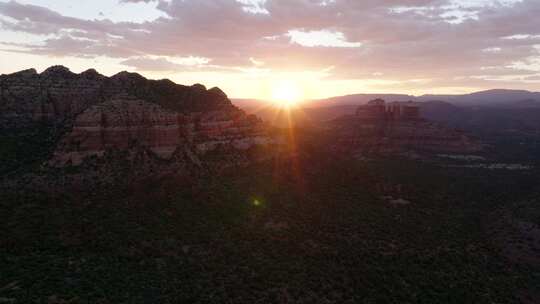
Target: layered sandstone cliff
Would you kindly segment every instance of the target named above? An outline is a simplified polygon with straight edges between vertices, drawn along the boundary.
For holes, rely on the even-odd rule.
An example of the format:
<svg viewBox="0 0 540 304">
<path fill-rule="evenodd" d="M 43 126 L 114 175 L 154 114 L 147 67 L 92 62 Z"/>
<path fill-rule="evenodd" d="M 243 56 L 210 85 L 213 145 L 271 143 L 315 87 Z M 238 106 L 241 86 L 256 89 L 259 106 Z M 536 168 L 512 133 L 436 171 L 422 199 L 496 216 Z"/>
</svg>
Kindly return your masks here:
<svg viewBox="0 0 540 304">
<path fill-rule="evenodd" d="M 136 73 L 122 72 L 111 77 L 101 75 L 92 69 L 79 74 L 72 73 L 66 67 L 54 66 L 39 74 L 33 69 L 0 76 L 0 125 L 4 130 L 22 128 L 41 123 L 58 131 L 59 136 L 49 163 L 59 167 L 68 164 L 78 165 L 90 157 L 101 157 L 109 151 L 128 151 L 141 148 L 150 152 L 157 158 L 171 160 L 175 154 L 184 153 L 190 155 L 189 159 L 200 164 L 205 155 L 213 152 L 226 151 L 230 154 L 246 152 L 254 147 L 265 147 L 280 141 L 269 135 L 269 128 L 256 117 L 245 113 L 232 105 L 226 94 L 218 88 L 206 89 L 203 85 L 183 86 L 167 80 L 149 80 Z"/>
<path fill-rule="evenodd" d="M 134 73 L 122 72 L 110 77 L 104 76 L 91 69 L 76 75 L 64 66 L 53 66 L 39 74 L 33 69 L 0 76 L 0 125 L 5 126 L 19 126 L 30 121 L 46 121 L 60 123 L 67 119 L 72 119 L 91 106 L 102 103 L 120 94 L 126 94 L 180 113 L 200 112 L 225 109 L 234 107 L 225 94 L 218 88 L 207 89 L 202 85 L 185 86 L 176 84 L 169 80 L 149 80 L 138 74 Z"/>
<path fill-rule="evenodd" d="M 278 140 L 269 136 L 267 128 L 260 120 L 253 116 L 249 116 L 234 108 L 206 112 L 180 113 L 166 109 L 161 106 L 126 95 L 121 95 L 108 101 L 89 108 L 77 117 L 70 132 L 63 137 L 55 152 L 52 162 L 57 165 L 68 164 L 79 164 L 86 158 L 92 156 L 103 156 L 107 150 L 129 150 L 133 148 L 145 148 L 152 152 L 156 157 L 163 159 L 171 159 L 176 152 L 189 150 L 194 157 L 202 156 L 219 148 L 229 148 L 241 152 L 256 146 L 265 146 L 276 142 Z"/>
<path fill-rule="evenodd" d="M 337 136 L 336 146 L 341 149 L 346 150 L 352 149 L 366 153 L 387 154 L 409 151 L 445 153 L 467 153 L 480 151 L 483 147 L 479 142 L 471 138 L 461 131 L 450 129 L 440 125 L 426 121 L 404 122 L 398 122 L 390 124 L 376 124 L 372 122 L 361 122 L 351 119 L 347 121 L 340 121 L 337 125 L 335 131 Z"/>
<path fill-rule="evenodd" d="M 330 128 L 336 135 L 335 148 L 344 151 L 351 150 L 367 154 L 394 154 L 409 151 L 435 153 L 465 153 L 481 151 L 483 147 L 481 143 L 468 136 L 464 132 L 446 127 L 442 125 L 423 119 L 416 110 L 412 111 L 408 109 L 414 107 L 413 103 L 397 104 L 399 103 L 386 104 L 381 100 L 377 100 L 367 105 L 359 107 L 356 115 L 344 117 L 333 121 Z M 400 107 L 406 107 L 405 115 L 395 115 L 396 111 L 401 112 Z"/>
</svg>

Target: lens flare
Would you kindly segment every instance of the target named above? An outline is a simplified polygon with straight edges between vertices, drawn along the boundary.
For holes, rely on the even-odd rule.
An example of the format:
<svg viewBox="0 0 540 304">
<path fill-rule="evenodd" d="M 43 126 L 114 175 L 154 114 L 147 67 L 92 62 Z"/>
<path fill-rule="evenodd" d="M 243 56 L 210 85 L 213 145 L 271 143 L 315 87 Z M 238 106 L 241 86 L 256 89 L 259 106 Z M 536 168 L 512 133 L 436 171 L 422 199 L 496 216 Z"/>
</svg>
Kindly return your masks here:
<svg viewBox="0 0 540 304">
<path fill-rule="evenodd" d="M 302 93 L 298 86 L 294 83 L 290 81 L 283 81 L 276 85 L 272 90 L 272 100 L 278 107 L 288 108 L 296 106 L 301 101 Z"/>
</svg>

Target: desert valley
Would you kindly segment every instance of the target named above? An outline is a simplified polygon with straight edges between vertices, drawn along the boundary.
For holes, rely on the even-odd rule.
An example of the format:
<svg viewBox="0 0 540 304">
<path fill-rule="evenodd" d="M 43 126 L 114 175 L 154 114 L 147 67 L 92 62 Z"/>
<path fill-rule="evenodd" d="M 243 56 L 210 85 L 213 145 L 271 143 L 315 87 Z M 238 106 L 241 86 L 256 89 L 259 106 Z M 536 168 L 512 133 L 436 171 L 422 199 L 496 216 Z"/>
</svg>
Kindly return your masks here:
<svg viewBox="0 0 540 304">
<path fill-rule="evenodd" d="M 239 109 L 218 88 L 206 89 L 203 85 L 181 86 L 167 80 L 149 80 L 138 74 L 122 72 L 108 78 L 93 70 L 77 74 L 57 65 L 39 73 L 31 69 L 0 77 L 2 202 L 2 297 L 3 302 L 94 303 L 198 302 L 203 303 L 230 301 L 237 303 L 269 302 L 340 303 L 411 301 L 430 304 L 443 298 L 453 302 L 535 302 L 537 298 L 540 240 L 537 203 L 540 130 L 536 113 L 540 100 L 508 100 L 507 104 L 483 106 L 480 99 L 471 103 L 436 100 L 385 101 L 374 96 L 337 98 L 317 107 L 263 107 Z"/>
<path fill-rule="evenodd" d="M 540 304 L 540 11 L 539 0 L 0 0 L 0 304 L 174 304 L 179 303 L 274 304 L 418 304 Z"/>
</svg>

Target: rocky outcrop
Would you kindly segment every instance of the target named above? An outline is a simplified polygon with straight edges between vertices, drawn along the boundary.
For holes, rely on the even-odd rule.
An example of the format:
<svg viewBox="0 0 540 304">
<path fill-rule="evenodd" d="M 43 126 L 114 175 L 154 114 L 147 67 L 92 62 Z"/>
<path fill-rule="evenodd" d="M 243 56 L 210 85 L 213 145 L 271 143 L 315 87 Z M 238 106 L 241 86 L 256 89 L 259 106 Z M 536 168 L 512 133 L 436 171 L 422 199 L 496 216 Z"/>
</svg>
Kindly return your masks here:
<svg viewBox="0 0 540 304">
<path fill-rule="evenodd" d="M 207 89 L 201 84 L 190 86 L 178 85 L 169 80 L 149 80 L 136 73 L 121 72 L 111 77 L 101 75 L 92 69 L 76 75 L 62 66 L 54 66 L 39 74 L 34 69 L 0 76 L 0 126 L 6 129 L 23 128 L 37 122 L 44 122 L 57 127 L 63 135 L 59 138 L 49 163 L 59 167 L 68 164 L 78 165 L 90 157 L 101 157 L 109 151 L 127 151 L 144 149 L 159 159 L 172 160 L 180 159 L 179 154 L 190 157 L 182 157 L 200 165 L 204 162 L 205 156 L 215 153 L 241 154 L 255 147 L 264 147 L 279 141 L 270 135 L 267 127 L 256 117 L 245 113 L 232 105 L 226 94 L 218 88 Z"/>
<path fill-rule="evenodd" d="M 476 152 L 482 149 L 482 145 L 461 131 L 448 128 L 442 125 L 428 121 L 415 115 L 410 119 L 388 119 L 388 116 L 382 115 L 377 116 L 371 115 L 358 115 L 348 116 L 332 121 L 330 128 L 336 136 L 335 148 L 344 151 L 353 151 L 365 154 L 395 154 L 403 152 L 454 153 L 463 153 Z M 360 106 L 359 113 L 364 114 L 366 106 Z M 384 113 L 384 101 L 382 110 Z"/>
<path fill-rule="evenodd" d="M 376 153 L 389 154 L 410 151 L 426 152 L 449 153 L 465 153 L 476 152 L 482 149 L 482 145 L 469 137 L 463 132 L 456 130 L 449 129 L 437 124 L 425 121 L 409 122 L 399 122 L 391 124 L 377 125 L 361 123 L 349 121 L 349 124 L 341 125 L 337 130 L 339 137 L 337 145 L 344 149 L 354 149 L 368 153 Z"/>
<path fill-rule="evenodd" d="M 157 104 L 166 109 L 184 113 L 209 111 L 233 107 L 226 95 L 218 88 L 206 89 L 203 85 L 185 86 L 176 84 L 169 80 L 149 80 L 136 73 L 121 72 L 111 77 L 107 77 L 98 73 L 93 69 L 77 74 L 62 66 L 52 66 L 40 74 L 33 69 L 0 76 L 0 126 L 9 127 L 18 127 L 33 121 L 46 121 L 56 123 L 60 123 L 73 118 L 91 106 L 102 103 L 120 94 L 128 94 L 145 101 Z"/>
<path fill-rule="evenodd" d="M 52 162 L 58 165 L 70 164 L 79 164 L 88 156 L 101 156 L 109 149 L 127 150 L 136 145 L 146 147 L 160 157 L 170 157 L 180 143 L 180 131 L 176 113 L 168 111 L 157 105 L 133 98 L 125 97 L 118 97 L 114 99 L 92 107 L 77 116 L 72 129 L 61 141 L 55 152 Z"/>
<path fill-rule="evenodd" d="M 102 156 L 109 150 L 129 150 L 133 148 L 146 148 L 161 159 L 171 159 L 175 153 L 188 150 L 198 159 L 194 162 L 200 162 L 199 158 L 220 148 L 230 148 L 238 152 L 245 151 L 255 146 L 264 146 L 276 141 L 268 135 L 267 128 L 260 120 L 253 116 L 248 116 L 241 111 L 233 108 L 227 110 L 189 113 L 180 113 L 166 109 L 161 106 L 125 95 L 92 107 L 77 116 L 72 129 L 61 141 L 52 160 L 54 165 L 79 164 L 86 158 L 92 156 Z"/>
<path fill-rule="evenodd" d="M 0 123 L 4 127 L 22 127 L 34 121 L 44 121 L 60 123 L 68 118 L 72 118 L 90 106 L 102 102 L 104 98 L 101 93 L 101 88 L 106 77 L 89 71 L 77 75 L 70 72 L 66 67 L 54 66 L 39 74 L 33 69 L 7 75 L 0 76 Z"/>
</svg>

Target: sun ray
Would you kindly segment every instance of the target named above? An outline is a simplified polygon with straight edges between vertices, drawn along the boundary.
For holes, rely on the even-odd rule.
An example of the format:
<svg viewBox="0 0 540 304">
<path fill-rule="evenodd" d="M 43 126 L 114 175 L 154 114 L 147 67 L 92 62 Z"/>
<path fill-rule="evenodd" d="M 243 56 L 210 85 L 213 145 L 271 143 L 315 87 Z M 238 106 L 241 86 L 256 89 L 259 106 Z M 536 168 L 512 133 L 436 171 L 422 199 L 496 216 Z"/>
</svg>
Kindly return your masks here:
<svg viewBox="0 0 540 304">
<path fill-rule="evenodd" d="M 278 106 L 282 108 L 287 108 L 296 107 L 300 101 L 302 97 L 302 93 L 298 86 L 294 82 L 290 81 L 282 81 L 275 86 L 272 90 L 271 94 L 272 94 L 271 98 L 273 103 Z"/>
</svg>

